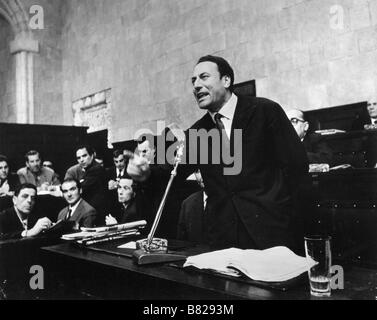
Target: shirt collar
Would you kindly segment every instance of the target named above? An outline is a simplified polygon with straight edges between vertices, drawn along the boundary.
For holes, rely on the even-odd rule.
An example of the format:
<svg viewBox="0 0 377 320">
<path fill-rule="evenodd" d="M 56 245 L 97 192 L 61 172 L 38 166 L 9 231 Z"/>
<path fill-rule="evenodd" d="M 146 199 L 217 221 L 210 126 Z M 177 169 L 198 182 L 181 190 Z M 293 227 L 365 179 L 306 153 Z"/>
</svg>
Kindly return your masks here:
<svg viewBox="0 0 377 320">
<path fill-rule="evenodd" d="M 77 203 L 71 207 L 70 205 L 69 208 L 69 209 L 73 210 L 71 212 L 73 213 L 76 209 L 82 200 L 82 198 L 78 201 L 77 202 Z"/>
<path fill-rule="evenodd" d="M 233 93 L 232 93 L 231 97 L 223 106 L 218 112 L 212 112 L 208 111 L 208 112 L 215 124 L 216 122 L 214 118 L 217 113 L 219 113 L 224 117 L 231 121 L 233 120 L 234 115 L 236 107 L 238 101 L 238 97 Z"/>
</svg>

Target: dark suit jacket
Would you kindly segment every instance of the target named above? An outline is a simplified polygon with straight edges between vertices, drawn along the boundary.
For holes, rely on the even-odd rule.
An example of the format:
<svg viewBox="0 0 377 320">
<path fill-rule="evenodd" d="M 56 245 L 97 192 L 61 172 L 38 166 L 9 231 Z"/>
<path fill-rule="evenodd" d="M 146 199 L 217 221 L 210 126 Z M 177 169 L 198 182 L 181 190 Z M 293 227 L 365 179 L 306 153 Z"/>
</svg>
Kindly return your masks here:
<svg viewBox="0 0 377 320">
<path fill-rule="evenodd" d="M 82 198 L 88 202 L 92 206 L 96 209 L 98 216 L 104 219 L 105 197 L 107 187 L 105 179 L 105 171 L 103 167 L 94 160 L 92 164 L 91 164 L 84 172 L 78 164 L 68 169 L 66 173 L 65 178 L 71 177 L 81 181 L 82 189 Z M 98 221 L 99 223 L 103 221 Z"/>
<path fill-rule="evenodd" d="M 111 181 L 109 180 L 114 180 L 114 182 L 117 178 L 117 173 L 116 168 L 114 165 L 113 167 L 107 168 L 106 171 L 106 182 Z M 126 167 L 122 176 L 123 177 L 125 177 L 127 174 L 127 169 Z"/>
<path fill-rule="evenodd" d="M 12 207 L 5 210 L 0 213 L 0 240 L 13 239 L 21 238 L 21 234 L 24 230 L 24 229 L 18 217 L 14 207 Z M 28 230 L 36 223 L 37 219 L 32 212 L 30 213 L 28 219 Z"/>
<path fill-rule="evenodd" d="M 292 214 L 294 210 L 293 199 L 299 184 L 308 173 L 308 162 L 305 150 L 294 129 L 280 106 L 276 103 L 267 99 L 245 97 L 239 96 L 232 124 L 231 143 L 231 149 L 234 145 L 233 138 L 235 129 L 242 129 L 242 169 L 238 175 L 223 175 L 224 164 L 180 165 L 178 175 L 185 178 L 198 167 L 200 168 L 208 198 L 207 203 L 209 207 L 208 222 L 208 234 L 209 244 L 217 248 L 233 246 L 244 248 L 256 248 L 263 249 L 279 245 L 294 246 L 292 232 L 290 231 Z M 211 116 L 207 113 L 190 128 L 210 130 L 216 128 Z M 151 174 L 151 179 L 158 179 L 164 169 L 160 168 Z M 198 140 L 198 147 L 196 151 L 199 162 L 200 152 L 204 148 Z M 208 142 L 209 155 L 219 150 L 212 150 L 211 140 Z"/>
<path fill-rule="evenodd" d="M 9 185 L 10 191 L 15 191 L 16 188 L 20 183 L 19 179 L 17 174 L 9 173 L 8 178 L 7 176 L 7 181 Z M 2 181 L 1 183 L 0 181 L 0 186 L 1 188 L 2 184 L 6 181 Z"/>
<path fill-rule="evenodd" d="M 371 119 L 369 116 L 363 115 L 358 115 L 358 117 L 353 121 L 351 130 L 354 131 L 360 130 L 364 130 L 364 125 L 369 124 L 371 124 Z"/>
<path fill-rule="evenodd" d="M 79 226 L 80 227 L 93 227 L 95 223 L 96 217 L 97 212 L 96 211 L 91 205 L 84 200 L 82 199 L 78 206 L 71 217 L 70 217 L 69 221 L 75 221 Z M 64 208 L 63 208 L 58 215 L 58 221 L 61 220 L 65 219 L 67 215 L 69 210 L 69 206 L 68 206 Z"/>
<path fill-rule="evenodd" d="M 179 218 L 177 232 L 177 237 L 179 240 L 183 240 L 196 243 L 207 243 L 206 226 L 206 220 L 204 216 L 204 210 L 203 191 L 199 191 L 191 195 L 182 202 Z"/>
<path fill-rule="evenodd" d="M 334 166 L 333 154 L 332 150 L 328 146 L 322 136 L 318 134 L 312 134 L 304 137 L 303 143 L 308 157 L 309 163 L 327 163 L 331 166 Z"/>
</svg>

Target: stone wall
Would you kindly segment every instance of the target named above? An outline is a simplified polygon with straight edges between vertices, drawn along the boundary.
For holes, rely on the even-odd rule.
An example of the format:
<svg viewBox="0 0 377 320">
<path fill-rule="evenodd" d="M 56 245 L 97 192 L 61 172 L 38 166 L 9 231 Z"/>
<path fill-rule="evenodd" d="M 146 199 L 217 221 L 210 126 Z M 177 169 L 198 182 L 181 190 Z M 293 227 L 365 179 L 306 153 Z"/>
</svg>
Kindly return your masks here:
<svg viewBox="0 0 377 320">
<path fill-rule="evenodd" d="M 10 52 L 9 47 L 9 43 L 13 38 L 13 32 L 9 23 L 3 19 L 0 15 L 0 122 L 15 122 L 16 117 L 15 112 L 15 69 L 14 60 Z"/>
<path fill-rule="evenodd" d="M 39 41 L 39 53 L 34 55 L 34 111 L 35 123 L 40 124 L 64 124 L 62 105 L 62 66 L 61 43 L 61 33 L 62 27 L 61 8 L 65 1 L 59 0 L 22 0 L 25 9 L 29 14 L 31 5 L 38 5 L 43 8 L 44 16 L 44 28 L 40 30 L 38 29 L 33 30 L 34 39 Z M 34 15 L 30 13 L 30 18 Z"/>
<path fill-rule="evenodd" d="M 73 124 L 72 102 L 106 89 L 112 88 L 112 109 L 114 113 L 112 127 L 114 141 L 130 139 L 139 127 L 156 128 L 156 120 L 164 120 L 168 123 L 175 122 L 186 128 L 202 114 L 196 106 L 191 91 L 190 77 L 194 63 L 202 54 L 218 54 L 229 60 L 234 67 L 237 83 L 256 78 L 257 94 L 277 101 L 284 107 L 297 107 L 307 110 L 339 105 L 365 100 L 373 93 L 377 85 L 377 0 L 143 0 L 67 0 L 63 8 L 62 53 L 62 81 L 64 124 Z"/>
</svg>

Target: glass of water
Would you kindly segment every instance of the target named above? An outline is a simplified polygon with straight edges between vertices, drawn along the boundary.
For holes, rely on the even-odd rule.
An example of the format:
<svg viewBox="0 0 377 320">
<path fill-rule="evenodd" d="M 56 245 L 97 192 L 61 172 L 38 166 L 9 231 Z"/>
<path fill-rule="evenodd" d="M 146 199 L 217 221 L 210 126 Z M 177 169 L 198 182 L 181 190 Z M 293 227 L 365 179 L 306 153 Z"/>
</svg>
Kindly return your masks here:
<svg viewBox="0 0 377 320">
<path fill-rule="evenodd" d="M 311 295 L 318 297 L 329 297 L 331 294 L 331 289 L 330 285 L 331 281 L 331 246 L 330 244 L 331 240 L 331 236 L 312 236 L 308 237 L 305 237 L 305 248 L 306 258 L 308 262 L 311 267 L 308 270 L 308 274 L 309 278 Z"/>
</svg>

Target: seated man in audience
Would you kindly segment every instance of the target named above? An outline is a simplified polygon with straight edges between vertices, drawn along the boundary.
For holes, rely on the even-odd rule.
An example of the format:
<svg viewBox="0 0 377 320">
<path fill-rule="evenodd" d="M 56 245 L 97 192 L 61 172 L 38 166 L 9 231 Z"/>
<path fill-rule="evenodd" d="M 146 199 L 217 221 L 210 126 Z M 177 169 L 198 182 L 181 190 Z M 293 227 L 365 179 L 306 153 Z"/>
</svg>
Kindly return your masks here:
<svg viewBox="0 0 377 320">
<path fill-rule="evenodd" d="M 25 154 L 26 167 L 19 169 L 17 173 L 19 177 L 20 183 L 30 183 L 36 186 L 38 191 L 48 191 L 50 186 L 56 186 L 61 184 L 55 173 L 51 168 L 45 167 L 41 165 L 41 158 L 39 152 L 34 150 L 31 150 Z"/>
<path fill-rule="evenodd" d="M 322 141 L 322 137 L 316 134 L 308 136 L 307 133 L 309 129 L 309 123 L 305 119 L 304 114 L 301 110 L 295 109 L 287 109 L 285 111 L 288 118 L 291 122 L 296 132 L 300 139 L 303 143 L 310 163 L 326 163 L 332 166 L 332 152 L 328 146 Z"/>
<path fill-rule="evenodd" d="M 63 182 L 61 186 L 61 190 L 64 198 L 68 204 L 68 206 L 62 209 L 58 215 L 58 221 L 65 220 L 70 221 L 74 221 L 76 224 L 75 229 L 79 229 L 81 227 L 94 227 L 96 218 L 96 211 L 91 205 L 81 198 L 82 191 L 80 182 L 76 180 L 71 178 L 66 178 Z"/>
<path fill-rule="evenodd" d="M 0 155 L 0 197 L 7 196 L 13 196 L 16 188 L 19 183 L 19 180 L 17 175 L 10 172 L 9 169 L 9 164 L 8 159 L 4 155 Z"/>
<path fill-rule="evenodd" d="M 106 218 L 106 225 L 120 224 L 139 220 L 145 219 L 144 214 L 142 210 L 142 202 L 137 201 L 141 199 L 136 199 L 135 185 L 133 181 L 129 176 L 120 178 L 117 186 L 118 200 L 118 207 L 110 214 Z"/>
<path fill-rule="evenodd" d="M 0 240 L 21 238 L 28 237 L 33 237 L 38 235 L 43 231 L 50 228 L 53 223 L 46 217 L 39 219 L 34 223 L 36 219 L 32 212 L 34 207 L 37 194 L 37 189 L 33 184 L 25 183 L 16 188 L 13 198 L 13 202 L 14 206 L 0 213 Z M 33 225 L 33 227 L 29 226 Z"/>
<path fill-rule="evenodd" d="M 371 100 L 367 102 L 367 107 L 368 115 L 366 116 L 361 116 L 359 115 L 357 119 L 353 122 L 352 126 L 352 130 L 363 130 L 366 128 L 363 126 L 374 124 L 372 125 L 377 125 L 377 99 L 371 99 Z"/>
<path fill-rule="evenodd" d="M 108 190 L 115 190 L 117 189 L 117 185 L 119 180 L 126 175 L 126 162 L 125 158 L 123 154 L 124 153 L 119 150 L 114 150 L 113 155 L 114 167 L 109 168 L 107 171 Z"/>
<path fill-rule="evenodd" d="M 177 239 L 182 240 L 189 241 L 195 243 L 207 243 L 206 234 L 206 228 L 207 224 L 206 221 L 208 214 L 207 199 L 208 197 L 204 190 L 204 183 L 199 169 L 195 174 L 196 179 L 198 183 L 202 190 L 192 194 L 182 202 L 177 231 Z"/>
<path fill-rule="evenodd" d="M 98 164 L 95 160 L 95 154 L 94 149 L 86 145 L 81 145 L 76 150 L 76 156 L 78 163 L 67 170 L 65 177 L 66 178 L 74 179 L 80 182 L 82 189 L 82 198 L 97 210 L 97 224 L 104 224 L 104 218 L 103 213 L 105 205 L 105 197 L 106 187 L 105 170 L 102 165 Z"/>
</svg>

